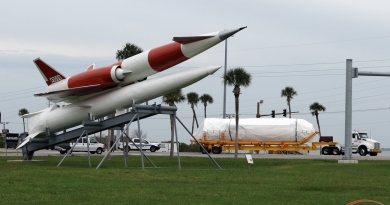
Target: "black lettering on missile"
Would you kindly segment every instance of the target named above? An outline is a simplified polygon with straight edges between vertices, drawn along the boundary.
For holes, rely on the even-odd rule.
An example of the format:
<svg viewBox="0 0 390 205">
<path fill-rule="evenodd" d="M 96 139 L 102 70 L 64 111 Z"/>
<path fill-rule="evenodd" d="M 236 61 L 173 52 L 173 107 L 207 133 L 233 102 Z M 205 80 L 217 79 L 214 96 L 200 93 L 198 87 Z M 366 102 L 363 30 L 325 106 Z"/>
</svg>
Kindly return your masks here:
<svg viewBox="0 0 390 205">
<path fill-rule="evenodd" d="M 61 76 L 59 75 L 53 77 L 51 77 L 50 80 L 52 83 L 55 83 L 62 80 Z"/>
</svg>

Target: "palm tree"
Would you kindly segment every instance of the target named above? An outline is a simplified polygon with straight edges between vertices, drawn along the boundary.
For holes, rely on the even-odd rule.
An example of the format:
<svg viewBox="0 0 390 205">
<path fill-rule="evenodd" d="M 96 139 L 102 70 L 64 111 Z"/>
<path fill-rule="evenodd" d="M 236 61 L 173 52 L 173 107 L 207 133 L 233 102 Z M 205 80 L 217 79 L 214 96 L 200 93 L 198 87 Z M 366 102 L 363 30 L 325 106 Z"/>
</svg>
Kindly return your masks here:
<svg viewBox="0 0 390 205">
<path fill-rule="evenodd" d="M 143 52 L 143 49 L 134 44 L 130 43 L 126 43 L 123 47 L 122 50 L 117 50 L 116 57 L 117 60 L 120 61 Z"/>
<path fill-rule="evenodd" d="M 185 98 L 183 94 L 181 89 L 180 89 L 178 90 L 177 90 L 162 96 L 162 102 L 169 105 L 170 106 L 176 106 L 175 103 L 180 103 L 185 101 Z M 170 115 L 171 133 L 171 141 L 170 160 L 173 160 L 173 156 L 174 150 L 173 151 L 174 145 L 174 125 L 175 119 L 174 115 Z"/>
<path fill-rule="evenodd" d="M 18 115 L 21 116 L 26 115 L 24 114 L 29 114 L 29 111 L 25 108 L 23 108 L 19 110 Z M 24 118 L 22 118 L 23 120 L 23 132 L 25 132 L 25 123 Z"/>
<path fill-rule="evenodd" d="M 289 118 L 291 118 L 291 108 L 290 104 L 291 98 L 292 100 L 294 96 L 298 95 L 298 93 L 293 89 L 295 88 L 289 87 L 284 87 L 286 88 L 281 91 L 281 97 L 285 97 L 287 98 L 287 102 L 289 109 Z"/>
<path fill-rule="evenodd" d="M 319 115 L 319 111 L 321 111 L 325 112 L 326 108 L 322 105 L 317 102 L 314 102 L 314 103 L 310 105 L 310 110 L 313 116 L 316 116 L 317 123 L 319 132 L 319 136 L 321 137 L 321 133 L 320 128 L 318 116 Z"/>
<path fill-rule="evenodd" d="M 230 69 L 227 73 L 223 75 L 223 83 L 225 83 L 230 86 L 234 86 L 233 92 L 235 97 L 235 110 L 236 116 L 235 114 L 236 120 L 236 127 L 235 146 L 235 160 L 237 160 L 238 156 L 238 134 L 239 114 L 239 100 L 240 90 L 240 86 L 248 87 L 251 83 L 252 78 L 250 73 L 246 72 L 243 68 L 239 67 L 238 68 Z"/>
<path fill-rule="evenodd" d="M 199 127 L 196 115 L 194 108 L 195 105 L 196 107 L 199 101 L 199 95 L 195 92 L 191 92 L 187 94 L 187 100 L 189 105 L 190 103 L 191 107 L 191 108 L 193 112 L 192 130 L 191 134 L 192 133 L 193 135 L 194 125 L 194 121 L 196 122 L 197 128 Z"/>
<path fill-rule="evenodd" d="M 213 103 L 213 99 L 211 95 L 207 94 L 203 94 L 203 95 L 199 97 L 200 101 L 204 104 L 204 116 L 206 119 L 206 111 L 207 103 L 211 104 Z"/>
</svg>

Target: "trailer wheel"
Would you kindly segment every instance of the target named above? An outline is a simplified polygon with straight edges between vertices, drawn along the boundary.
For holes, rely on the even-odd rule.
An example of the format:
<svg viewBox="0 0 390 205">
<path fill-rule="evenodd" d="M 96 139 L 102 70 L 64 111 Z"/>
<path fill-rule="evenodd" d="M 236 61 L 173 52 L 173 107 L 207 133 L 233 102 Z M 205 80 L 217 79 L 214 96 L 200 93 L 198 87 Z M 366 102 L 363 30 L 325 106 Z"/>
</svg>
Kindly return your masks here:
<svg viewBox="0 0 390 205">
<path fill-rule="evenodd" d="M 212 147 L 212 150 L 211 150 L 213 154 L 220 154 L 222 152 L 222 148 L 220 147 Z"/>
<path fill-rule="evenodd" d="M 332 151 L 332 154 L 335 155 L 340 155 L 340 152 L 338 148 L 336 147 L 334 147 Z"/>
<path fill-rule="evenodd" d="M 359 148 L 358 153 L 359 151 L 360 156 L 366 156 L 367 155 L 367 151 L 366 147 L 362 146 L 364 147 Z"/>
<path fill-rule="evenodd" d="M 209 153 L 212 151 L 206 147 L 202 147 Z M 202 148 L 201 146 L 200 148 L 200 152 L 201 150 L 202 154 L 206 154 L 206 153 Z"/>
<path fill-rule="evenodd" d="M 325 155 L 329 155 L 331 152 L 329 147 L 323 147 L 322 150 L 322 154 Z"/>
<path fill-rule="evenodd" d="M 59 150 L 60 154 L 65 154 L 66 152 L 61 150 L 60 152 Z"/>
<path fill-rule="evenodd" d="M 377 156 L 378 153 L 374 152 L 370 152 L 370 156 Z"/>
</svg>

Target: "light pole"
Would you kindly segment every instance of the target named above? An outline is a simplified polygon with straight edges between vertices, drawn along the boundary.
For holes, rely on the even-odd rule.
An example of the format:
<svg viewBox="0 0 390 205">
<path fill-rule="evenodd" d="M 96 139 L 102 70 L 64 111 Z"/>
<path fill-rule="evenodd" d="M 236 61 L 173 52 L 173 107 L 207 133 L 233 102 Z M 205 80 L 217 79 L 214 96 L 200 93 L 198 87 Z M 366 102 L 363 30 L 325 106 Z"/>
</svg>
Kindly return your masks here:
<svg viewBox="0 0 390 205">
<path fill-rule="evenodd" d="M 260 112 L 260 107 L 262 103 L 263 105 L 263 100 L 260 100 L 257 104 L 257 113 L 256 118 L 260 118 L 261 117 Z"/>
</svg>

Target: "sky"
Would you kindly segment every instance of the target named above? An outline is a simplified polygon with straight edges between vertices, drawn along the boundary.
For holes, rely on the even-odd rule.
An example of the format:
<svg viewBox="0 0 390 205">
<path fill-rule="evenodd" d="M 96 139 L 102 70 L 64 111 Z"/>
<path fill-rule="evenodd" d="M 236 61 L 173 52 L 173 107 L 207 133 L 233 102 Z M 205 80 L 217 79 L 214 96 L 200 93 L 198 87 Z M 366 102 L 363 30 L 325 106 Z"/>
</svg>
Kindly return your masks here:
<svg viewBox="0 0 390 205">
<path fill-rule="evenodd" d="M 252 75 L 252 83 L 247 88 L 241 88 L 239 118 L 255 118 L 257 109 L 257 102 L 264 101 L 260 108 L 260 114 L 270 114 L 272 109 L 278 113 L 287 108 L 286 98 L 281 97 L 281 90 L 288 86 L 293 87 L 298 93 L 291 102 L 293 117 L 308 120 L 317 129 L 316 118 L 310 114 L 309 106 L 317 101 L 327 109 L 319 115 L 322 136 L 334 136 L 334 140 L 344 145 L 346 59 L 352 59 L 353 65 L 361 71 L 386 72 L 390 71 L 390 16 L 388 12 L 390 2 L 382 0 L 371 1 L 355 0 L 326 0 L 262 1 L 254 0 L 232 1 L 207 1 L 203 0 L 193 1 L 124 1 L 120 0 L 106 1 L 43 0 L 37 1 L 3 0 L 0 10 L 0 109 L 2 122 L 9 122 L 5 127 L 15 134 L 23 131 L 22 119 L 18 115 L 18 109 L 25 108 L 32 113 L 49 107 L 46 98 L 33 97 L 34 94 L 44 92 L 46 84 L 32 61 L 39 57 L 66 76 L 70 76 L 83 71 L 94 62 L 97 67 L 109 65 L 116 62 L 115 53 L 126 43 L 132 43 L 146 50 L 170 43 L 175 36 L 191 36 L 248 26 L 227 41 L 227 69 L 242 67 Z M 364 130 L 381 143 L 381 148 L 390 147 L 390 137 L 386 130 L 390 123 L 390 93 L 388 89 L 390 81 L 387 77 L 375 77 L 361 76 L 353 80 L 353 114 L 352 129 L 357 130 Z M 222 118 L 224 96 L 222 78 L 224 67 L 213 75 L 183 89 L 183 93 L 196 92 L 200 95 L 207 93 L 214 97 L 214 103 L 207 105 L 207 117 Z M 179 65 L 150 77 L 151 78 L 190 68 L 214 65 L 224 66 L 225 59 L 225 43 L 220 44 Z M 140 121 L 142 131 L 147 134 L 147 139 L 158 142 L 170 140 L 170 124 L 168 116 L 159 115 Z M 177 104 L 178 109 L 177 116 L 191 129 L 192 113 L 189 103 Z M 226 87 L 226 114 L 234 114 L 234 102 L 233 87 Z M 178 127 L 179 141 L 189 143 L 190 137 L 182 127 Z M 195 109 L 200 123 L 204 120 L 204 105 L 200 102 Z M 157 98 L 148 102 L 160 104 L 162 98 Z M 130 129 L 137 129 L 135 122 Z"/>
</svg>

